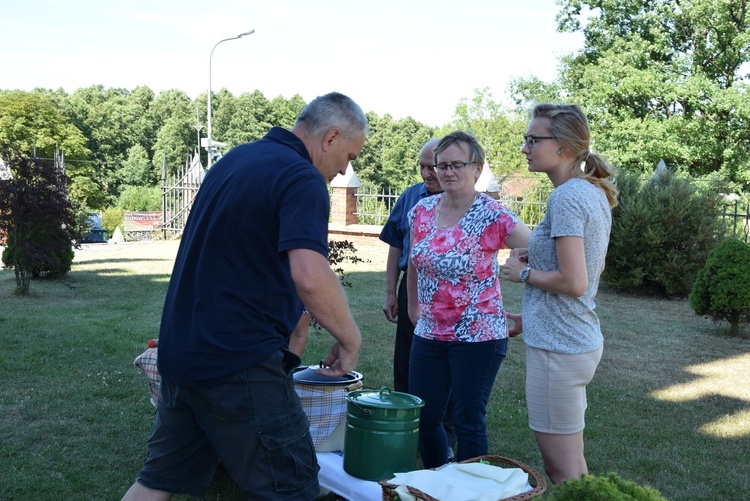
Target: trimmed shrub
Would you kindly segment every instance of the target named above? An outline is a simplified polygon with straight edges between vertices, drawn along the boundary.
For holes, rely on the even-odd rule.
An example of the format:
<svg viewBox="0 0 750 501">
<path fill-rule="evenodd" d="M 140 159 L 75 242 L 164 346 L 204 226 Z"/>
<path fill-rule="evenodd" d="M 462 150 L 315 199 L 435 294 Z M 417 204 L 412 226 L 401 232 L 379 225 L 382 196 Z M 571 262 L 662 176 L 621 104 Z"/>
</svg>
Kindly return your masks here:
<svg viewBox="0 0 750 501">
<path fill-rule="evenodd" d="M 687 297 L 697 276 L 709 253 L 720 239 L 722 228 L 720 216 L 720 195 L 713 191 L 700 191 L 690 179 L 667 172 L 649 180 L 644 183 L 637 174 L 625 173 L 618 175 L 617 181 L 620 192 L 618 205 L 613 211 L 613 222 L 606 265 L 602 278 L 608 286 L 622 292 L 671 297 Z"/>
<path fill-rule="evenodd" d="M 579 478 L 568 480 L 554 487 L 547 498 L 550 501 L 667 501 L 660 492 L 650 487 L 640 485 L 634 482 L 622 479 L 614 472 L 604 476 L 583 475 Z"/>
<path fill-rule="evenodd" d="M 690 304 L 697 315 L 708 315 L 716 322 L 724 320 L 728 321 L 730 325 L 729 334 L 734 335 L 739 334 L 740 324 L 750 322 L 750 246 L 736 239 L 728 239 L 710 253 L 704 267 L 700 271 L 689 296 Z"/>
</svg>

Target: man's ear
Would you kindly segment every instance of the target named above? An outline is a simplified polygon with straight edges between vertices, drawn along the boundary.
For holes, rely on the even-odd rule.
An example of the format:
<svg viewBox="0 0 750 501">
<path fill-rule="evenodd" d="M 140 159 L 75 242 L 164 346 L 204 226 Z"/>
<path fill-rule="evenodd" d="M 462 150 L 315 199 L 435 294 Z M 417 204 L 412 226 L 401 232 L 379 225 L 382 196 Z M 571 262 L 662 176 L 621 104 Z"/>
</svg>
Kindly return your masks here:
<svg viewBox="0 0 750 501">
<path fill-rule="evenodd" d="M 324 152 L 327 152 L 335 138 L 340 137 L 340 131 L 337 127 L 332 128 L 324 135 L 322 147 Z"/>
</svg>

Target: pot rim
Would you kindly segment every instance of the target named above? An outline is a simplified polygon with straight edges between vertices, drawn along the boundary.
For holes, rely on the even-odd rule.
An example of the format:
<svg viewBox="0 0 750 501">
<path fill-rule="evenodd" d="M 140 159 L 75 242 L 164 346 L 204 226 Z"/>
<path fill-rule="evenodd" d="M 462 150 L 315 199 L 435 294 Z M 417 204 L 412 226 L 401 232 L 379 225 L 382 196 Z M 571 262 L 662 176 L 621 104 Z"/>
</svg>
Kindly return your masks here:
<svg viewBox="0 0 750 501">
<path fill-rule="evenodd" d="M 314 373 L 314 371 L 320 368 L 320 365 L 313 365 L 309 366 L 298 366 L 293 372 L 294 383 L 321 386 L 347 386 L 362 380 L 364 375 L 355 371 L 352 371 L 343 376 L 339 376 L 338 378 L 331 378 Z M 311 377 L 315 376 L 315 379 L 302 379 L 300 373 L 308 369 L 313 371 Z"/>
</svg>

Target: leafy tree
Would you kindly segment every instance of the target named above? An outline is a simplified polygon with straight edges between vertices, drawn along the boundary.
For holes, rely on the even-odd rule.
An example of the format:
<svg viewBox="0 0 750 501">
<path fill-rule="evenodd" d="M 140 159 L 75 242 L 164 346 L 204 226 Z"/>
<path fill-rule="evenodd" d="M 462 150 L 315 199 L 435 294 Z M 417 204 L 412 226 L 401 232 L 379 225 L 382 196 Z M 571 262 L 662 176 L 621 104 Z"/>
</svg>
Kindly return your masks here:
<svg viewBox="0 0 750 501">
<path fill-rule="evenodd" d="M 121 184 L 128 186 L 154 186 L 157 182 L 157 172 L 151 164 L 146 149 L 138 143 L 129 149 L 127 158 L 120 169 L 116 173 L 116 177 Z"/>
<path fill-rule="evenodd" d="M 434 136 L 434 130 L 420 123 L 409 117 L 395 122 L 389 114 L 381 118 L 370 112 L 367 116 L 370 127 L 370 133 L 363 149 L 356 162 L 355 168 L 358 176 L 363 180 L 369 181 L 380 190 L 391 188 L 397 191 L 401 191 L 412 184 L 421 181 L 418 165 L 419 155 L 424 143 Z"/>
<path fill-rule="evenodd" d="M 153 150 L 152 163 L 157 166 L 161 166 L 165 158 L 169 168 L 174 171 L 184 164 L 188 152 L 193 151 L 197 146 L 195 127 L 196 116 L 196 106 L 183 91 L 173 89 L 162 92 L 156 96 L 149 110 L 149 117 L 154 123 L 153 128 L 156 132 Z"/>
<path fill-rule="evenodd" d="M 559 82 L 545 82 L 537 77 L 533 76 L 528 78 L 513 78 L 510 83 L 511 99 L 515 103 L 517 110 L 523 112 L 533 104 L 542 103 L 555 103 L 564 101 L 564 92 Z"/>
<path fill-rule="evenodd" d="M 118 189 L 122 183 L 118 172 L 127 158 L 129 149 L 138 144 L 150 153 L 153 147 L 156 125 L 151 118 L 150 108 L 154 98 L 153 92 L 147 87 L 138 87 L 132 91 L 120 88 L 107 89 L 99 85 L 76 90 L 67 101 L 67 109 L 73 118 L 74 122 L 86 135 L 95 163 L 84 167 L 84 172 L 70 173 L 75 184 L 79 176 L 86 176 L 99 186 L 107 199 L 114 200 L 119 195 Z"/>
<path fill-rule="evenodd" d="M 149 147 L 149 136 L 151 128 L 148 124 L 148 111 L 154 94 L 147 87 L 138 87 L 132 92 L 122 88 L 105 88 L 100 85 L 76 90 L 69 98 L 69 103 L 74 122 L 85 132 L 95 159 L 100 162 L 114 167 L 126 157 L 127 149 L 136 144 L 141 144 L 145 149 Z"/>
<path fill-rule="evenodd" d="M 118 200 L 116 207 L 126 211 L 157 211 L 161 209 L 162 200 L 161 189 L 156 186 L 128 186 L 122 192 Z"/>
<path fill-rule="evenodd" d="M 165 160 L 168 167 L 174 172 L 179 166 L 183 165 L 191 149 L 190 142 L 190 130 L 187 124 L 186 115 L 169 117 L 159 130 L 155 147 L 155 164 L 160 165 Z"/>
<path fill-rule="evenodd" d="M 7 159 L 12 175 L 10 179 L 0 180 L 0 233 L 7 235 L 7 245 L 2 255 L 3 265 L 14 268 L 17 285 L 16 294 L 28 295 L 31 278 L 47 277 L 56 278 L 64 276 L 70 269 L 73 257 L 73 242 L 80 239 L 76 229 L 77 224 L 73 207 L 68 201 L 65 188 L 66 180 L 63 170 L 52 161 L 22 156 L 17 152 L 5 149 L 3 156 Z"/>
<path fill-rule="evenodd" d="M 229 132 L 231 120 L 238 113 L 235 98 L 226 88 L 222 88 L 219 92 L 212 95 L 212 140 L 226 143 L 230 147 L 235 146 L 233 140 L 238 140 L 237 145 L 245 141 L 232 138 L 235 133 Z M 236 134 L 242 134 L 242 132 L 236 132 Z"/>
<path fill-rule="evenodd" d="M 354 165 L 355 171 L 360 179 L 370 181 L 374 185 L 379 186 L 381 185 L 373 180 L 379 179 L 380 167 L 380 153 L 382 149 L 382 144 L 384 131 L 392 119 L 390 115 L 386 115 L 382 118 L 372 112 L 367 112 L 366 115 L 369 126 L 369 133 L 363 148 Z"/>
<path fill-rule="evenodd" d="M 54 92 L 42 90 L 31 92 L 15 91 L 0 93 L 0 143 L 10 145 L 20 152 L 29 156 L 35 154 L 41 158 L 52 158 L 57 148 L 65 154 L 67 174 L 71 180 L 70 187 L 71 202 L 78 207 L 100 207 L 104 201 L 101 187 L 92 181 L 95 172 L 91 163 L 85 159 L 91 154 L 86 145 L 87 139 L 63 112 L 68 98 L 62 91 Z"/>
<path fill-rule="evenodd" d="M 133 146 L 138 145 L 142 146 L 147 153 L 149 160 L 153 158 L 153 149 L 156 138 L 157 125 L 151 118 L 150 112 L 155 98 L 154 92 L 149 88 L 145 86 L 138 86 L 127 96 L 125 113 L 131 124 L 129 131 L 131 138 L 132 144 L 128 145 L 128 152 Z"/>
<path fill-rule="evenodd" d="M 418 164 L 421 150 L 425 143 L 433 137 L 433 130 L 410 117 L 408 117 L 392 123 L 389 137 L 385 140 L 381 156 L 383 177 L 389 181 L 382 183 L 387 184 L 400 191 L 404 189 L 415 182 L 421 181 Z"/>
<path fill-rule="evenodd" d="M 730 326 L 729 335 L 738 335 L 741 323 L 750 323 L 750 246 L 736 239 L 727 239 L 710 253 L 703 268 L 699 272 L 689 296 L 690 304 L 697 315 L 709 315 L 716 321 L 724 320 L 729 322 Z"/>
<path fill-rule="evenodd" d="M 63 150 L 69 158 L 85 158 L 90 152 L 86 147 L 86 139 L 81 131 L 72 124 L 70 120 L 58 111 L 51 100 L 42 92 L 9 91 L 0 93 L 0 144 L 8 145 L 25 155 L 32 156 L 36 151 L 36 156 L 42 158 L 52 158 L 57 149 Z"/>
<path fill-rule="evenodd" d="M 223 131 L 222 139 L 228 144 L 227 149 L 243 143 L 257 140 L 263 137 L 274 124 L 270 121 L 273 117 L 271 104 L 259 90 L 249 93 L 243 93 L 237 99 L 233 99 L 232 113 L 226 113 L 226 109 L 220 108 L 219 113 L 220 126 Z M 228 103 L 225 98 L 221 103 Z"/>
<path fill-rule="evenodd" d="M 45 98 L 60 114 L 66 117 L 71 117 L 70 108 L 68 104 L 68 100 L 69 96 L 62 87 L 56 90 L 40 88 L 35 88 L 33 93 Z"/>
<path fill-rule="evenodd" d="M 298 93 L 288 100 L 279 95 L 270 102 L 271 122 L 274 125 L 290 129 L 294 124 L 297 117 L 307 104 Z"/>
<path fill-rule="evenodd" d="M 78 203 L 79 205 L 87 207 L 93 210 L 98 210 L 106 206 L 107 201 L 98 184 L 96 184 L 92 178 L 84 175 L 79 175 L 71 180 L 68 190 L 70 198 Z"/>
<path fill-rule="evenodd" d="M 526 164 L 523 156 L 519 153 L 522 137 L 525 132 L 528 120 L 518 112 L 507 109 L 493 99 L 489 89 L 475 90 L 475 96 L 471 99 L 463 98 L 456 108 L 454 120 L 440 131 L 439 136 L 445 135 L 456 129 L 470 130 L 476 137 L 485 150 L 487 160 L 496 177 L 501 178 L 510 173 L 525 170 Z"/>
<path fill-rule="evenodd" d="M 528 103 L 553 95 L 555 85 L 563 99 L 581 104 L 588 113 L 597 142 L 596 148 L 622 169 L 646 172 L 661 159 L 695 177 L 719 172 L 722 178 L 745 192 L 750 186 L 750 153 L 744 146 L 750 140 L 748 90 L 743 68 L 750 58 L 750 0 L 561 0 L 562 9 L 558 17 L 559 31 L 583 31 L 585 40 L 583 49 L 562 59 L 559 81 L 549 86 L 515 83 L 516 96 Z M 588 16 L 585 28 L 581 20 L 584 14 Z"/>
<path fill-rule="evenodd" d="M 125 158 L 127 150 L 132 144 L 132 135 L 128 131 L 131 125 L 128 115 L 123 111 L 128 93 L 128 90 L 115 88 L 107 89 L 100 85 L 79 89 L 72 94 L 69 101 L 74 123 L 83 131 L 88 140 L 88 147 L 92 152 L 92 156 L 99 166 L 95 173 L 96 177 L 95 181 L 102 186 L 105 192 L 112 194 L 108 183 L 113 173 L 119 166 Z"/>
</svg>

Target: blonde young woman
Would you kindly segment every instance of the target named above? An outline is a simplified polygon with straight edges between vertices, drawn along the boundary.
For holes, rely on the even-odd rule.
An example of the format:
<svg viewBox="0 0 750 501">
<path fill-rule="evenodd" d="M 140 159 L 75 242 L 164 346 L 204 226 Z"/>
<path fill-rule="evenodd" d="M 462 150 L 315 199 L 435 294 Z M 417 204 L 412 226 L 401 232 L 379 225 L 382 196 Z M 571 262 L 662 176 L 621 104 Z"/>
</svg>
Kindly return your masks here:
<svg viewBox="0 0 750 501">
<path fill-rule="evenodd" d="M 421 411 L 418 443 L 424 465 L 427 469 L 447 463 L 446 437 L 442 422 L 449 396 L 453 403 L 453 414 L 457 445 L 456 459 L 460 461 L 489 453 L 485 420 L 487 404 L 495 378 L 505 354 L 509 334 L 500 290 L 497 254 L 500 248 L 526 247 L 530 232 L 528 228 L 509 210 L 490 197 L 475 191 L 475 184 L 482 170 L 485 158 L 484 151 L 473 136 L 460 130 L 442 138 L 435 149 L 435 168 L 443 193 L 420 200 L 409 214 L 412 242 L 412 250 L 407 271 L 409 316 L 415 326 L 409 369 L 409 392 L 426 401 Z"/>
<path fill-rule="evenodd" d="M 514 249 L 503 267 L 504 277 L 511 281 L 525 283 L 522 314 L 524 340 L 527 346 L 526 394 L 530 425 L 543 457 L 545 470 L 554 484 L 588 473 L 584 452 L 583 434 L 587 384 L 591 381 L 603 352 L 603 338 L 594 302 L 605 261 L 611 225 L 611 208 L 617 204 L 617 191 L 611 180 L 612 171 L 605 161 L 590 150 L 590 133 L 587 118 L 577 105 L 542 105 L 535 107 L 521 150 L 527 158 L 529 171 L 546 173 L 555 188 L 547 201 L 547 212 L 541 223 L 532 232 L 527 249 Z"/>
</svg>

